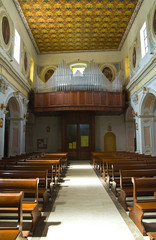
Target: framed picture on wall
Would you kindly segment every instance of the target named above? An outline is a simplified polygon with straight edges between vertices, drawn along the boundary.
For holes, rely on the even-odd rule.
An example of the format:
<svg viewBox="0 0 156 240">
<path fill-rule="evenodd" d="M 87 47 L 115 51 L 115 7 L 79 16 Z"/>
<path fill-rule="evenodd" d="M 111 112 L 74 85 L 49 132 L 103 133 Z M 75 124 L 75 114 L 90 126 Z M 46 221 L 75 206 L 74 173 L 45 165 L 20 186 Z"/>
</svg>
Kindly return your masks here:
<svg viewBox="0 0 156 240">
<path fill-rule="evenodd" d="M 37 139 L 37 148 L 40 149 L 47 149 L 47 139 Z"/>
</svg>

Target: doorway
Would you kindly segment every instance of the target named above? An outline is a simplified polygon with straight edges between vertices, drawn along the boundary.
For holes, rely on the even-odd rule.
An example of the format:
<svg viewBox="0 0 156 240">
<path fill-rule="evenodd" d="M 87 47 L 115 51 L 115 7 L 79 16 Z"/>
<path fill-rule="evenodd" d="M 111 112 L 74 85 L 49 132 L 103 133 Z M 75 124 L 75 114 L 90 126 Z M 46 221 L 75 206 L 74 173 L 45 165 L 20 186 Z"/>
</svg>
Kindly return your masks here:
<svg viewBox="0 0 156 240">
<path fill-rule="evenodd" d="M 104 139 L 104 150 L 105 152 L 109 152 L 116 151 L 116 137 L 114 133 L 110 132 L 109 132 L 105 134 Z"/>
<path fill-rule="evenodd" d="M 75 113 L 71 112 L 73 113 L 64 114 L 63 119 L 63 151 L 67 151 L 69 154 L 69 159 L 84 160 L 90 159 L 91 155 L 91 151 L 94 151 L 95 128 L 94 119 L 94 114 L 90 113 L 76 112 Z"/>
</svg>

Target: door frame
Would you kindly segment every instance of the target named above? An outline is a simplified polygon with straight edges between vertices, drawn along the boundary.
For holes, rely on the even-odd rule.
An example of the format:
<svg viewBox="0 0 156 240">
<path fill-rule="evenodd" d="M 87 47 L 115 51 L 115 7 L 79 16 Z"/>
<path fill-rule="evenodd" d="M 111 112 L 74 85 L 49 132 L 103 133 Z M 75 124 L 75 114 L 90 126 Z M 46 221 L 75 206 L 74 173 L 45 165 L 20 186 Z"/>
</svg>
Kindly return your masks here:
<svg viewBox="0 0 156 240">
<path fill-rule="evenodd" d="M 66 152 L 67 150 L 69 154 L 69 159 L 82 160 L 87 160 L 91 158 L 91 152 L 95 150 L 95 113 L 91 111 L 70 111 L 72 112 L 67 112 L 63 113 L 62 118 L 62 150 Z M 89 124 L 89 148 L 87 149 L 81 149 L 81 151 L 78 149 L 76 149 L 76 152 L 74 149 L 70 150 L 67 147 L 66 141 L 67 139 L 67 125 L 70 124 L 77 124 L 77 126 L 78 126 L 81 124 Z M 77 131 L 79 131 L 79 127 L 77 129 Z M 77 144 L 80 145 L 80 142 Z M 80 141 L 80 139 L 77 140 Z"/>
</svg>

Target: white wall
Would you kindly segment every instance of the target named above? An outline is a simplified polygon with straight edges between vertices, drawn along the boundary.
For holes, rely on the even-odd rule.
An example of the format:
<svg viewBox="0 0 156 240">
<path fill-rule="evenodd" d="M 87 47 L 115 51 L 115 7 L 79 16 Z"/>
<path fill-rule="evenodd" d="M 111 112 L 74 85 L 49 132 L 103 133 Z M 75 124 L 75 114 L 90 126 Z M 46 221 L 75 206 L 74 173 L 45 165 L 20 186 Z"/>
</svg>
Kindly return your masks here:
<svg viewBox="0 0 156 240">
<path fill-rule="evenodd" d="M 108 127 L 111 126 L 112 128 L 112 132 L 116 135 L 116 139 L 117 151 L 126 151 L 126 136 L 125 127 L 124 116 L 122 115 L 118 116 L 96 116 L 95 119 L 95 150 L 98 151 L 104 151 L 104 136 L 108 131 Z"/>
<path fill-rule="evenodd" d="M 55 152 L 61 151 L 62 143 L 62 130 L 61 117 L 57 116 L 51 116 L 47 117 L 37 117 L 35 118 L 34 131 L 34 150 L 36 151 Z M 47 139 L 47 149 L 37 149 L 37 139 Z M 50 129 L 50 132 L 47 132 L 47 127 L 51 128 Z"/>
</svg>

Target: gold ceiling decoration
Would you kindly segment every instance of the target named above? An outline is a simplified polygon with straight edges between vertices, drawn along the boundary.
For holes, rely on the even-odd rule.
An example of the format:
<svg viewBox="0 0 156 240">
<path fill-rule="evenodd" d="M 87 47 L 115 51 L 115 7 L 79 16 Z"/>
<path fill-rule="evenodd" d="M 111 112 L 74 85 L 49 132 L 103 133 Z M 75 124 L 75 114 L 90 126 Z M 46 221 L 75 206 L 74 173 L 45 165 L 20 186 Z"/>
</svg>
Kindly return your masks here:
<svg viewBox="0 0 156 240">
<path fill-rule="evenodd" d="M 79 50 L 83 51 L 88 50 L 106 50 L 108 49 L 117 50 L 119 47 L 131 18 L 135 11 L 137 4 L 142 1 L 134 0 L 18 0 L 14 0 L 17 9 L 21 8 L 23 14 L 28 26 L 30 29 L 39 51 L 42 53 L 58 51 L 74 51 Z"/>
</svg>

